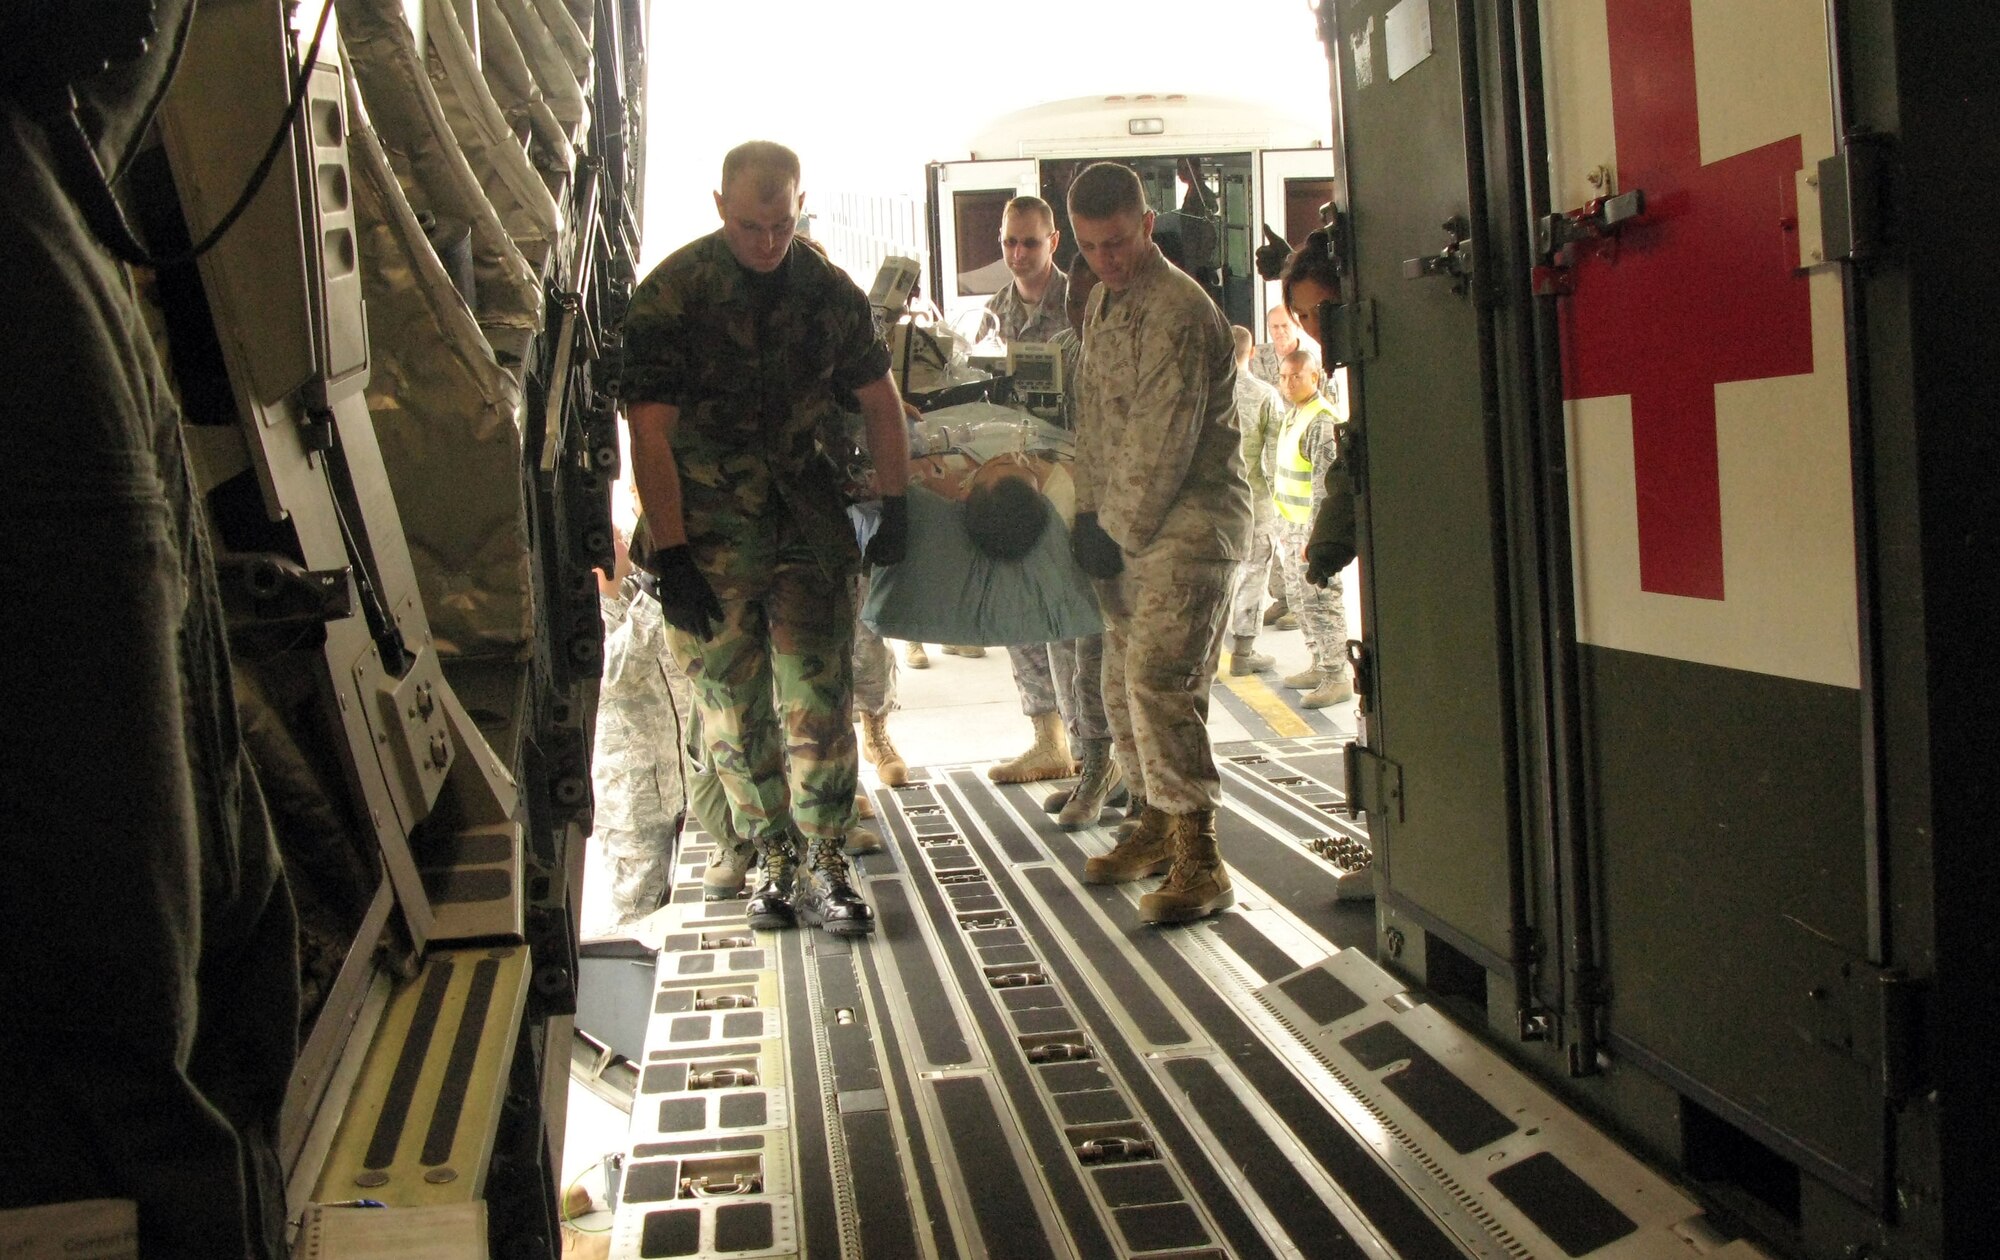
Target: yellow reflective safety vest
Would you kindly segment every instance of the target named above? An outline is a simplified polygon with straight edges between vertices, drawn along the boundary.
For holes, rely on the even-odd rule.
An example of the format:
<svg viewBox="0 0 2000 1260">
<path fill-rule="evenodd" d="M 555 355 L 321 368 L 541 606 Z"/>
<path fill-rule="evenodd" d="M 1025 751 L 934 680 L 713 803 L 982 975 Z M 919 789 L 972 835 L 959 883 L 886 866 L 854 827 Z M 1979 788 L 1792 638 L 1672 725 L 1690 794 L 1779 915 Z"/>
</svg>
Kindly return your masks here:
<svg viewBox="0 0 2000 1260">
<path fill-rule="evenodd" d="M 1329 424 L 1337 421 L 1332 409 L 1323 396 L 1317 393 L 1304 403 L 1297 406 L 1283 427 L 1277 450 L 1275 475 L 1273 483 L 1273 501 L 1284 520 L 1300 524 L 1310 523 L 1312 516 L 1312 483 L 1314 471 L 1302 448 L 1302 439 L 1309 426 L 1323 416 Z"/>
</svg>

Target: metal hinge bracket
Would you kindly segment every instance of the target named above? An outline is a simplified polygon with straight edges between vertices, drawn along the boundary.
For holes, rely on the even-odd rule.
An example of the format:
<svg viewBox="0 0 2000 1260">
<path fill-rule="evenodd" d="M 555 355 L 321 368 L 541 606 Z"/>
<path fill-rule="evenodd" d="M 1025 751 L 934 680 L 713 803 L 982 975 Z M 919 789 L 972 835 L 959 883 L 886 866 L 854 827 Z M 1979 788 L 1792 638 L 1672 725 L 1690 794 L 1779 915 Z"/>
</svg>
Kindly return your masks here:
<svg viewBox="0 0 2000 1260">
<path fill-rule="evenodd" d="M 1350 743 L 1344 749 L 1347 792 L 1347 809 L 1349 817 L 1358 818 L 1364 813 L 1398 823 L 1405 821 L 1401 766 L 1357 743 Z"/>
<path fill-rule="evenodd" d="M 1362 299 L 1352 303 L 1323 305 L 1321 309 L 1322 346 L 1324 363 L 1329 368 L 1345 367 L 1374 358 L 1377 350 L 1377 328 L 1375 303 L 1373 299 Z"/>
<path fill-rule="evenodd" d="M 1887 172 L 1891 155 L 1890 138 L 1876 133 L 1859 133 L 1848 136 L 1843 152 L 1821 160 L 1817 165 L 1817 182 L 1820 204 L 1821 250 L 1822 261 L 1866 262 L 1880 254 L 1884 245 Z"/>
</svg>

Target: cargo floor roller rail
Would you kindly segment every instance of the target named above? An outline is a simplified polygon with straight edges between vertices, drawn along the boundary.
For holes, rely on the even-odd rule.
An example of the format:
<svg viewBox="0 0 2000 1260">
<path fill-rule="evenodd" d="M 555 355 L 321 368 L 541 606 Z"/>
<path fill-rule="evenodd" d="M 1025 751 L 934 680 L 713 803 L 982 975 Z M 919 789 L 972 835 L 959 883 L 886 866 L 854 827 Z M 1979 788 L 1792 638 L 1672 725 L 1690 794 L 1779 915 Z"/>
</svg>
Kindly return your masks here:
<svg viewBox="0 0 2000 1260">
<path fill-rule="evenodd" d="M 1084 1256 L 1627 1257 L 1764 1254 L 1722 1234 L 1697 1205 L 1369 959 L 1374 907 L 1340 895 L 1366 861 L 1365 831 L 1347 818 L 1339 738 L 1242 742 L 1217 749 L 1228 798 L 1218 823 L 1239 892 L 1235 909 L 1196 925 L 1160 931 L 1137 923 L 1139 885 L 1100 888 L 1081 881 L 1084 860 L 1110 847 L 1108 831 L 1060 832 L 1031 788 L 993 786 L 976 765 L 932 767 L 876 797 L 887 849 L 857 860 L 857 875 L 880 916 L 876 936 L 852 944 L 814 931 L 752 932 L 737 901 L 704 902 L 699 879 L 710 848 L 699 832 L 684 837 L 663 939 L 586 944 L 579 1024 L 623 1044 L 631 1123 L 616 1195 L 611 1256 Z"/>
</svg>

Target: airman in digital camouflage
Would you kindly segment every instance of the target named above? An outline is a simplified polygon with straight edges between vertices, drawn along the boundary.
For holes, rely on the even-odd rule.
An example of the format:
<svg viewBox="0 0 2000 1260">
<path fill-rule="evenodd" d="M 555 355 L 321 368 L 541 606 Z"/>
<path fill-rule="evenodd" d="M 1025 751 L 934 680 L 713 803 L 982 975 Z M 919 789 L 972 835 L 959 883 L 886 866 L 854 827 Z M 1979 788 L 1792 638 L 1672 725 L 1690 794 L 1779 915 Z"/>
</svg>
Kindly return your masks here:
<svg viewBox="0 0 2000 1260">
<path fill-rule="evenodd" d="M 1111 852 L 1087 863 L 1086 877 L 1096 882 L 1124 882 L 1167 870 L 1162 886 L 1141 900 L 1141 918 L 1152 923 L 1201 918 L 1233 903 L 1233 891 L 1219 854 L 1214 819 L 1221 788 L 1206 729 L 1208 694 L 1218 662 L 1235 570 L 1249 548 L 1252 511 L 1240 454 L 1233 395 L 1235 365 L 1228 325 L 1201 286 L 1169 265 L 1151 238 L 1155 219 L 1133 170 L 1108 161 L 1086 168 L 1068 190 L 1069 211 L 1079 246 L 1101 281 L 1086 318 L 1075 477 L 1077 513 L 1071 541 L 1078 563 L 1096 581 L 1105 618 L 1103 694 L 1123 773 L 1145 808 Z"/>
<path fill-rule="evenodd" d="M 833 410 L 858 402 L 882 500 L 882 520 L 866 558 L 876 565 L 900 562 L 907 543 L 908 446 L 903 413 L 866 297 L 842 271 L 794 237 L 801 202 L 797 156 L 781 145 L 750 141 L 727 154 L 715 199 L 723 227 L 669 255 L 636 289 L 625 321 L 622 390 L 632 437 L 635 479 L 652 527 L 654 548 L 643 565 L 656 576 L 672 653 L 693 684 L 711 762 L 726 791 L 735 828 L 761 849 L 765 874 L 747 908 L 755 928 L 787 927 L 796 915 L 840 935 L 871 931 L 873 912 L 850 884 L 842 846 L 855 803 L 857 752 L 852 723 L 853 578 L 862 559 L 841 498 L 839 472 L 816 439 Z"/>
<path fill-rule="evenodd" d="M 689 685 L 668 664 L 664 621 L 659 604 L 641 590 L 637 577 L 622 564 L 610 576 L 600 572 L 600 607 L 605 629 L 604 652 L 592 749 L 593 834 L 603 847 L 610 876 L 611 928 L 646 917 L 663 905 L 669 887 L 684 798 L 679 738 L 684 723 L 679 715 Z"/>
<path fill-rule="evenodd" d="M 1025 195 L 1010 200 L 1002 212 L 1000 246 L 1012 279 L 989 299 L 986 310 L 997 326 L 997 335 L 1004 344 L 1049 343 L 1069 327 L 1067 276 L 1054 264 L 1059 237 L 1052 207 L 1040 197 Z M 1028 751 L 989 768 L 988 776 L 998 783 L 1020 783 L 1067 777 L 1075 768 L 1065 727 L 1075 725 L 1073 706 L 1059 703 L 1070 688 L 1058 686 L 1048 644 L 1010 645 L 1008 654 L 1023 713 L 1033 723 L 1034 739 Z"/>
<path fill-rule="evenodd" d="M 1308 582 L 1305 552 L 1314 519 L 1324 497 L 1324 480 L 1334 461 L 1339 437 L 1340 416 L 1321 391 L 1321 375 L 1309 351 L 1296 349 L 1281 361 L 1280 382 L 1288 405 L 1277 442 L 1273 497 L 1278 515 L 1278 550 L 1284 575 L 1288 603 L 1298 618 L 1313 660 L 1308 669 L 1285 679 L 1286 686 L 1305 692 L 1301 707 L 1320 708 L 1351 698 L 1354 692 L 1347 677 L 1346 654 L 1347 635 L 1339 576 L 1333 575 L 1330 585 Z"/>
<path fill-rule="evenodd" d="M 1260 628 L 1266 578 L 1272 559 L 1277 515 L 1271 489 L 1282 402 L 1278 393 L 1248 370 L 1253 351 L 1253 337 L 1247 328 L 1231 327 L 1237 367 L 1233 396 L 1241 435 L 1240 452 L 1251 491 L 1253 510 L 1252 540 L 1247 558 L 1239 567 L 1230 616 L 1231 649 L 1229 671 L 1232 676 L 1247 676 L 1272 668 L 1276 658 L 1255 651 L 1255 640 Z"/>
</svg>

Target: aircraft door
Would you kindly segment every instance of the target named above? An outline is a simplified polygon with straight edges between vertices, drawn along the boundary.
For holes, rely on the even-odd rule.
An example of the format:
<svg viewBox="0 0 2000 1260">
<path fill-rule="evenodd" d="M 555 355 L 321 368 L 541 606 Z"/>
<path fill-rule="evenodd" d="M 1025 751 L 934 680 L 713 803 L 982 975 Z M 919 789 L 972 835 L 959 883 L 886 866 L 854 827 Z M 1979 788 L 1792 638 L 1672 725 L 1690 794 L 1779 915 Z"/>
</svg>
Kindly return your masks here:
<svg viewBox="0 0 2000 1260">
<path fill-rule="evenodd" d="M 1351 242 L 1351 301 L 1324 340 L 1331 360 L 1349 363 L 1363 480 L 1360 542 L 1369 702 L 1364 743 L 1350 757 L 1350 793 L 1366 806 L 1375 856 L 1382 954 L 1421 975 L 1426 952 L 1404 945 L 1436 937 L 1493 972 L 1510 970 L 1510 853 L 1519 840 L 1509 669 L 1501 607 L 1508 585 L 1502 553 L 1495 416 L 1488 402 L 1494 366 L 1484 330 L 1485 206 L 1477 203 L 1467 177 L 1484 148 L 1476 113 L 1465 110 L 1456 5 L 1438 0 L 1362 0 L 1339 6 L 1331 35 L 1339 71 Z"/>
<path fill-rule="evenodd" d="M 929 167 L 932 245 L 932 297 L 949 322 L 956 326 L 961 313 L 983 307 L 988 298 L 1010 281 L 999 243 L 1002 213 L 1007 202 L 1017 195 L 1040 193 L 1038 167 L 1033 158 L 935 163 Z"/>
<path fill-rule="evenodd" d="M 1252 250 L 1264 244 L 1263 227 L 1271 227 L 1295 249 L 1304 243 L 1305 236 L 1320 225 L 1319 208 L 1334 199 L 1334 158 L 1330 148 L 1263 150 L 1258 155 L 1256 220 L 1250 225 Z M 1282 302 L 1278 284 L 1260 281 L 1257 310 L 1251 313 L 1256 322 L 1250 325 L 1260 343 L 1266 335 L 1262 322 L 1269 310 Z"/>
<path fill-rule="evenodd" d="M 1842 291 L 1836 269 L 1818 260 L 1816 167 L 1835 152 L 1825 5 L 1811 0 L 1744 6 L 1673 0 L 1561 0 L 1543 5 L 1552 210 L 1570 213 L 1617 194 L 1606 210 L 1557 219 L 1557 235 L 1577 238 L 1552 258 L 1568 441 L 1579 654 L 1612 1053 L 1677 1085 L 1689 1166 L 1753 1140 L 1861 1201 L 1879 1200 L 1885 1043 L 1894 992 L 1865 823 L 1855 540 Z"/>
</svg>

